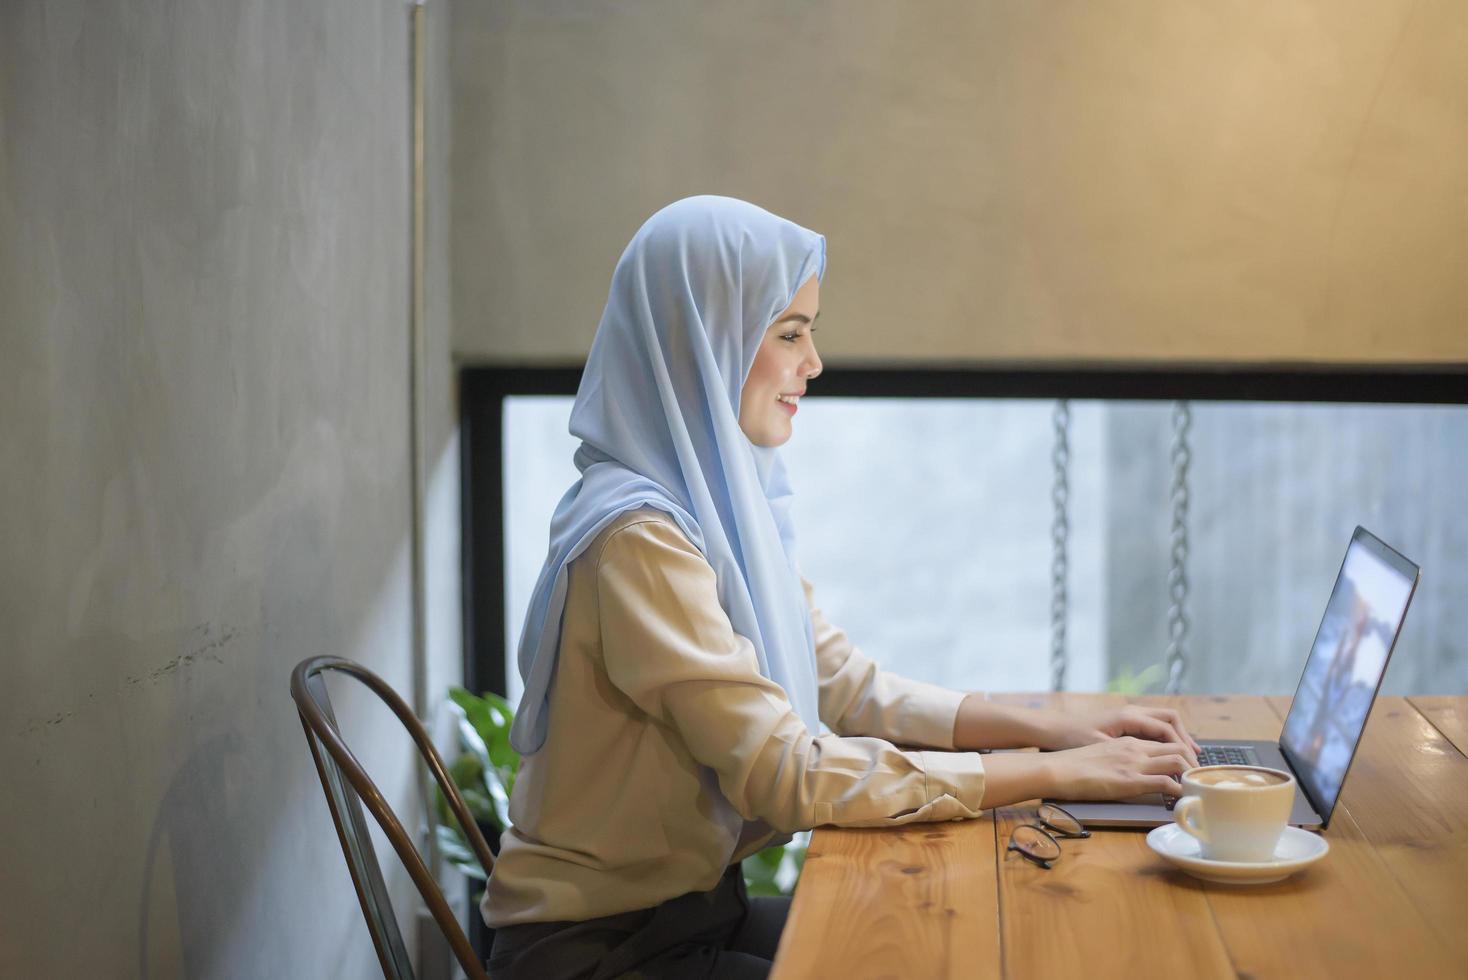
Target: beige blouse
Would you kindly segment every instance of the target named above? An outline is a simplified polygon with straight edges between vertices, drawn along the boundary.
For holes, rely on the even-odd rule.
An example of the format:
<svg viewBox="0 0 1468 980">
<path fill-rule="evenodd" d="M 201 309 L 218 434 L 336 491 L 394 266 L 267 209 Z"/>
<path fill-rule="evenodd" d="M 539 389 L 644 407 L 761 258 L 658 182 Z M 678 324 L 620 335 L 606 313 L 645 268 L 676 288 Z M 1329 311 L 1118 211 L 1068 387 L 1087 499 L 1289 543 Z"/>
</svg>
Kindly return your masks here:
<svg viewBox="0 0 1468 980">
<path fill-rule="evenodd" d="M 523 759 L 510 801 L 511 821 L 480 909 L 490 927 L 538 921 L 582 920 L 649 907 L 686 892 L 714 888 L 727 866 L 796 831 L 826 824 L 855 827 L 979 817 L 985 772 L 979 753 L 951 751 L 955 717 L 964 694 L 883 672 L 811 605 L 818 668 L 820 717 L 833 733 L 812 736 L 779 685 L 761 676 L 752 644 L 735 631 L 717 599 L 715 571 L 664 513 L 645 508 L 616 518 L 571 565 L 545 745 Z M 944 751 L 902 750 L 894 742 Z"/>
</svg>

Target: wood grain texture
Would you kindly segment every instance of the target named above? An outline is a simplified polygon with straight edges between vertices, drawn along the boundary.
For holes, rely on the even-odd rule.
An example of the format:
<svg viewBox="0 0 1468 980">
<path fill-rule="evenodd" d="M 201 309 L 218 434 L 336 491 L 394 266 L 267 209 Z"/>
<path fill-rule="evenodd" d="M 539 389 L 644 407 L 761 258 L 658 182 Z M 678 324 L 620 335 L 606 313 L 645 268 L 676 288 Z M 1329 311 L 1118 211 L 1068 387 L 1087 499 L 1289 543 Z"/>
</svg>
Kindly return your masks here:
<svg viewBox="0 0 1468 980">
<path fill-rule="evenodd" d="M 817 830 L 777 961 L 777 977 L 1160 976 L 1245 977 L 1468 976 L 1468 932 L 1457 925 L 1467 894 L 1468 759 L 1445 735 L 1460 735 L 1468 698 L 1380 698 L 1328 829 L 1331 852 L 1323 861 L 1281 883 L 1240 887 L 1201 882 L 1170 867 L 1149 849 L 1140 832 L 1096 830 L 1088 840 L 1062 840 L 1063 857 L 1047 872 L 1006 849 L 1013 827 L 1034 817 L 1037 801 L 1003 808 L 980 821 L 876 831 Z M 991 695 L 994 701 L 1066 711 L 1094 710 L 1132 703 L 1176 708 L 1195 738 L 1278 738 L 1290 699 L 1255 696 L 1123 696 L 1045 693 Z M 1412 705 L 1420 701 L 1440 727 Z M 983 887 L 990 874 L 998 887 Z"/>
<path fill-rule="evenodd" d="M 994 821 L 989 815 L 973 821 L 913 824 L 891 829 L 818 829 L 812 840 L 772 976 L 779 979 L 832 977 L 893 978 L 924 977 L 995 977 L 1000 975 L 997 901 L 994 887 Z"/>
<path fill-rule="evenodd" d="M 1456 967 L 1451 976 L 1468 976 L 1468 929 L 1463 928 L 1463 910 L 1468 901 L 1468 759 L 1401 695 L 1377 698 L 1342 790 L 1338 808 L 1343 806 L 1411 902 L 1412 909 L 1437 934 L 1439 949 Z M 1435 953 L 1431 946 L 1425 950 L 1399 943 L 1397 937 L 1375 928 L 1380 944 L 1397 950 L 1404 965 Z M 1287 696 L 1267 699 L 1282 720 L 1287 715 L 1291 701 Z M 1333 819 L 1327 834 L 1334 841 L 1337 830 Z"/>
</svg>

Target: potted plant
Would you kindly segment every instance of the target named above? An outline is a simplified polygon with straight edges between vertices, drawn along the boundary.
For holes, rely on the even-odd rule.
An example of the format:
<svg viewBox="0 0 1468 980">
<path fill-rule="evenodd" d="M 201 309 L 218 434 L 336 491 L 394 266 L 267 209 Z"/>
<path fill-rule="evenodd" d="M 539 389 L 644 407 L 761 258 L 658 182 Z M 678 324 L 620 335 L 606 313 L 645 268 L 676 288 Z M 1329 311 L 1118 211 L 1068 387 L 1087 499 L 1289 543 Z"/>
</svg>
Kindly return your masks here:
<svg viewBox="0 0 1468 980">
<path fill-rule="evenodd" d="M 458 686 L 449 688 L 450 709 L 456 714 L 460 754 L 448 765 L 449 773 L 494 855 L 499 853 L 500 835 L 510 824 L 508 809 L 509 797 L 519 765 L 519 756 L 510 745 L 509 734 L 514 712 L 503 698 L 488 691 L 479 697 Z M 470 941 L 477 954 L 487 959 L 492 934 L 477 911 L 487 877 L 441 791 L 436 794 L 438 817 L 436 836 L 440 854 L 471 880 Z"/>
</svg>

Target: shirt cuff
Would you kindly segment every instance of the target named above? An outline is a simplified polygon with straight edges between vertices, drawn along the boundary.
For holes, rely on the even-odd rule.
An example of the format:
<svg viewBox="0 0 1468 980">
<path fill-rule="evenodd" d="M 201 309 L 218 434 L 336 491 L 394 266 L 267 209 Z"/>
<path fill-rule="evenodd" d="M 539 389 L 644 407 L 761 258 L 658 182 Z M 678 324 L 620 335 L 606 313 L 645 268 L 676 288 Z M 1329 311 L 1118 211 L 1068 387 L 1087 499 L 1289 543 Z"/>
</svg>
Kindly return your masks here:
<svg viewBox="0 0 1468 980">
<path fill-rule="evenodd" d="M 902 705 L 897 730 L 901 732 L 902 740 L 909 743 L 951 751 L 955 749 L 953 738 L 959 708 L 967 693 L 908 678 L 898 678 L 888 675 L 889 682 L 899 683 L 902 690 Z"/>
<path fill-rule="evenodd" d="M 977 814 L 983 798 L 986 778 L 982 758 L 977 752 L 939 752 L 925 751 L 920 754 L 927 781 L 926 791 L 929 802 L 934 801 L 946 795 L 958 801 L 965 809 Z"/>
</svg>

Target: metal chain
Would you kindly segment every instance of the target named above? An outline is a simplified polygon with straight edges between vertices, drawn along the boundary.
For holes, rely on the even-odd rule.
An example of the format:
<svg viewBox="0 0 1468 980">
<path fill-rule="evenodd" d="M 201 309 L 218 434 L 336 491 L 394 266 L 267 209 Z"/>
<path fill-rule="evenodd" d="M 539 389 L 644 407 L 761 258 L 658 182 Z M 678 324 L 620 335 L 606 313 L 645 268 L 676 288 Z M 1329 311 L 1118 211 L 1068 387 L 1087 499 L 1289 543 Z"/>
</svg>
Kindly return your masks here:
<svg viewBox="0 0 1468 980">
<path fill-rule="evenodd" d="M 1053 506 L 1052 535 L 1051 665 L 1052 673 L 1052 690 L 1058 692 L 1064 690 L 1066 663 L 1067 584 L 1068 506 L 1068 475 L 1069 457 L 1068 434 L 1070 418 L 1068 400 L 1062 399 L 1056 402 L 1053 415 L 1054 447 L 1052 455 L 1053 473 L 1052 502 Z"/>
<path fill-rule="evenodd" d="M 1172 511 L 1170 561 L 1168 584 L 1170 603 L 1168 611 L 1168 642 L 1166 659 L 1168 670 L 1165 692 L 1174 695 L 1180 693 L 1182 680 L 1187 668 L 1187 640 L 1190 622 L 1187 613 L 1188 591 L 1187 565 L 1189 554 L 1188 527 L 1188 511 L 1189 499 L 1188 474 L 1191 457 L 1189 442 L 1191 415 L 1189 402 L 1177 401 L 1172 406 L 1172 439 L 1170 457 L 1172 471 L 1171 494 Z"/>
</svg>

